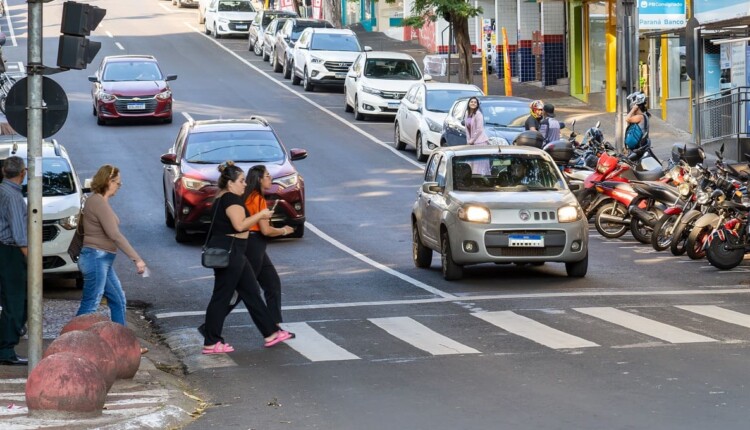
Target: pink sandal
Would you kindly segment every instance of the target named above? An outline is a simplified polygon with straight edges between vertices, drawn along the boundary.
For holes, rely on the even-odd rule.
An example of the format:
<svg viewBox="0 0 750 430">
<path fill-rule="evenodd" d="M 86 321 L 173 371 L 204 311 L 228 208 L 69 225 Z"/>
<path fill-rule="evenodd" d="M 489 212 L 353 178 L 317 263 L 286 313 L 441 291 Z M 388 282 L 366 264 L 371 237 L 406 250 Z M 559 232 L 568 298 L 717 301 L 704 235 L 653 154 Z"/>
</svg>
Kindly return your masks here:
<svg viewBox="0 0 750 430">
<path fill-rule="evenodd" d="M 217 342 L 216 344 L 210 347 L 203 347 L 202 354 L 208 354 L 206 355 L 215 354 L 222 354 L 236 351 L 231 345 L 220 342 Z"/>
<path fill-rule="evenodd" d="M 265 342 L 264 347 L 268 348 L 273 346 L 279 343 L 290 339 L 293 337 L 291 333 L 288 332 L 283 330 L 279 330 L 277 333 L 277 336 L 273 339 Z"/>
</svg>

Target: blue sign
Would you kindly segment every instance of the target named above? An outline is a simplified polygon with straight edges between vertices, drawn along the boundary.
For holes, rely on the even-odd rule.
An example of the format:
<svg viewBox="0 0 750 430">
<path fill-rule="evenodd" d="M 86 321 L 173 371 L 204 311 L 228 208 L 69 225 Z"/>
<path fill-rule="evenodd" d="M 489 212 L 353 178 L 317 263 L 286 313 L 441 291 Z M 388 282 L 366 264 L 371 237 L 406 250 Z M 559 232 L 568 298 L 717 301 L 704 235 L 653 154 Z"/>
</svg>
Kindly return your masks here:
<svg viewBox="0 0 750 430">
<path fill-rule="evenodd" d="M 701 24 L 725 20 L 729 19 L 745 17 L 750 15 L 750 0 L 694 0 L 694 10 L 695 16 Z"/>
<path fill-rule="evenodd" d="M 638 3 L 639 29 L 654 30 L 659 30 L 675 28 L 683 28 L 686 24 L 686 11 L 685 0 L 640 0 Z"/>
</svg>

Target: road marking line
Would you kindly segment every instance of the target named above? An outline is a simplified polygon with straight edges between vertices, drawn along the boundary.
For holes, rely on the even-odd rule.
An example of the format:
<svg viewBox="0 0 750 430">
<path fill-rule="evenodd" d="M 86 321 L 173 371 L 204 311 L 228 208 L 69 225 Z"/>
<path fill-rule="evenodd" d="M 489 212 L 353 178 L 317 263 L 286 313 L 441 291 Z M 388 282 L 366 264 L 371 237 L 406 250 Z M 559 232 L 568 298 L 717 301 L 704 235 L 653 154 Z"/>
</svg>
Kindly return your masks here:
<svg viewBox="0 0 750 430">
<path fill-rule="evenodd" d="M 118 42 L 116 42 L 115 45 L 121 50 L 125 50 L 124 46 Z"/>
<path fill-rule="evenodd" d="M 738 312 L 712 305 L 685 305 L 683 306 L 675 306 L 680 309 L 681 309 L 728 323 L 738 325 L 743 327 L 750 328 L 750 315 Z"/>
<path fill-rule="evenodd" d="M 640 333 L 672 343 L 716 342 L 716 340 L 708 337 L 691 332 L 666 324 L 625 311 L 610 307 L 588 307 L 586 308 L 574 308 L 575 311 L 609 322 Z"/>
<path fill-rule="evenodd" d="M 328 361 L 356 360 L 360 358 L 334 343 L 309 326 L 309 324 L 303 322 L 301 323 L 283 323 L 284 329 L 296 333 L 296 338 L 285 341 L 286 344 L 313 362 Z"/>
<path fill-rule="evenodd" d="M 12 46 L 14 47 L 18 46 L 16 39 L 15 32 L 12 23 L 11 19 L 11 15 L 9 12 L 8 8 L 8 4 L 6 0 L 2 0 L 3 2 L 6 20 L 7 22 L 7 27 L 10 34 L 10 38 L 12 42 Z"/>
<path fill-rule="evenodd" d="M 286 311 L 299 310 L 310 310 L 342 308 L 381 306 L 408 305 L 459 302 L 471 302 L 493 300 L 540 299 L 574 297 L 621 297 L 644 296 L 691 296 L 737 294 L 750 294 L 750 289 L 746 288 L 729 289 L 725 288 L 712 290 L 683 290 L 661 291 L 606 291 L 550 293 L 537 293 L 466 296 L 451 298 L 436 298 L 395 300 L 364 302 L 351 302 L 285 306 L 281 309 Z M 161 319 L 205 315 L 205 311 L 181 311 L 156 313 L 155 317 Z M 234 309 L 233 313 L 247 312 L 245 309 Z M 713 286 L 705 286 L 704 288 L 716 288 Z"/>
<path fill-rule="evenodd" d="M 515 313 L 511 311 L 498 311 L 496 312 L 486 312 L 472 313 L 471 315 L 490 323 L 504 330 L 553 349 L 567 349 L 576 348 L 595 347 L 599 346 L 598 344 L 564 332 L 543 324 L 524 316 Z"/>
<path fill-rule="evenodd" d="M 387 332 L 391 335 L 417 348 L 434 355 L 471 354 L 478 354 L 480 351 L 462 344 L 432 330 L 415 320 L 408 317 L 393 317 L 389 318 L 369 318 L 371 322 Z"/>
<path fill-rule="evenodd" d="M 168 12 L 174 12 L 174 10 L 166 6 L 161 2 L 157 4 L 159 5 L 159 6 Z"/>
<path fill-rule="evenodd" d="M 108 31 L 105 31 L 105 33 L 109 38 L 113 38 L 114 37 L 112 33 Z"/>
</svg>

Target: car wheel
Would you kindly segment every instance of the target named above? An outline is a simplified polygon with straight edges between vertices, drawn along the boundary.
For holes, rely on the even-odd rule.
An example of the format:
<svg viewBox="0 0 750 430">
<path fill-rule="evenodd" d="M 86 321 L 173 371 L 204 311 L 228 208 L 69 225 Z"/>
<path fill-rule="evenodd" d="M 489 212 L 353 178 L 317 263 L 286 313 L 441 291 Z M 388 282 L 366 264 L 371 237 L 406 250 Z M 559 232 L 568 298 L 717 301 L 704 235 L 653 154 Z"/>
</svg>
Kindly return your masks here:
<svg viewBox="0 0 750 430">
<path fill-rule="evenodd" d="M 423 245 L 420 238 L 417 226 L 415 222 L 412 226 L 412 234 L 413 242 L 412 251 L 413 261 L 416 267 L 421 268 L 429 268 L 431 265 L 433 253 L 431 249 Z"/>
<path fill-rule="evenodd" d="M 266 46 L 262 47 L 262 60 L 264 61 L 268 61 L 270 60 L 270 56 L 268 55 L 266 51 Z"/>
<path fill-rule="evenodd" d="M 164 124 L 171 124 L 173 122 L 173 118 L 171 114 L 169 117 L 164 119 Z"/>
<path fill-rule="evenodd" d="M 299 85 L 301 81 L 299 77 L 296 75 L 293 62 L 290 62 L 291 73 L 292 85 Z"/>
<path fill-rule="evenodd" d="M 588 251 L 584 258 L 577 262 L 565 263 L 566 270 L 568 277 L 576 277 L 580 278 L 585 276 L 587 272 L 588 264 Z"/>
<path fill-rule="evenodd" d="M 165 195 L 164 207 L 165 223 L 168 228 L 174 228 L 175 226 L 175 220 L 174 216 L 170 213 L 169 207 L 166 200 L 166 196 Z"/>
<path fill-rule="evenodd" d="M 313 85 L 310 81 L 308 72 L 306 68 L 305 67 L 303 74 L 303 80 L 302 84 L 305 91 L 309 92 L 314 90 L 314 86 Z"/>
<path fill-rule="evenodd" d="M 185 243 L 190 241 L 190 236 L 185 229 L 179 226 L 179 224 L 175 224 L 175 238 L 176 242 L 181 243 Z"/>
<path fill-rule="evenodd" d="M 449 281 L 458 280 L 463 277 L 463 267 L 455 263 L 452 256 L 450 245 L 449 237 L 447 232 L 443 232 L 441 236 L 441 258 L 442 274 L 444 279 Z"/>
<path fill-rule="evenodd" d="M 97 117 L 97 125 L 101 126 L 106 125 L 106 120 L 98 116 Z"/>
<path fill-rule="evenodd" d="M 397 150 L 404 150 L 406 147 L 406 143 L 401 140 L 400 127 L 398 122 L 395 122 L 394 127 L 394 140 L 395 146 Z"/>
<path fill-rule="evenodd" d="M 284 61 L 283 68 L 282 73 L 283 71 L 283 78 L 286 79 L 290 79 L 291 77 L 291 69 L 288 61 Z"/>
<path fill-rule="evenodd" d="M 360 113 L 359 108 L 358 100 L 356 96 L 355 95 L 354 101 L 354 105 L 353 109 L 354 111 L 354 119 L 360 121 L 364 120 L 365 118 L 364 114 Z"/>
<path fill-rule="evenodd" d="M 212 35 L 214 39 L 220 39 L 221 37 L 218 33 L 218 31 L 216 27 L 216 23 L 214 23 L 214 25 L 212 27 Z"/>
<path fill-rule="evenodd" d="M 93 106 L 92 107 L 92 115 L 95 116 L 97 115 L 97 113 L 95 105 Z"/>
<path fill-rule="evenodd" d="M 305 230 L 304 223 L 300 225 L 296 226 L 294 232 L 288 235 L 288 237 L 295 238 L 302 238 L 304 235 Z"/>
<path fill-rule="evenodd" d="M 84 282 L 83 275 L 79 273 L 75 277 L 75 285 L 76 289 L 83 289 L 84 285 Z"/>
<path fill-rule="evenodd" d="M 276 55 L 275 51 L 272 51 L 272 65 L 274 73 L 278 73 L 282 72 L 283 68 L 281 64 L 279 64 L 278 58 Z"/>
<path fill-rule="evenodd" d="M 211 32 L 208 27 L 207 24 L 204 18 L 204 33 L 207 35 L 211 35 Z"/>
<path fill-rule="evenodd" d="M 423 152 L 424 144 L 423 138 L 421 134 L 422 133 L 418 133 L 416 137 L 416 157 L 417 161 L 422 162 L 426 161 L 427 157 Z"/>
<path fill-rule="evenodd" d="M 257 57 L 262 55 L 262 45 L 259 38 L 258 38 L 255 43 L 253 47 L 253 51 Z"/>
</svg>

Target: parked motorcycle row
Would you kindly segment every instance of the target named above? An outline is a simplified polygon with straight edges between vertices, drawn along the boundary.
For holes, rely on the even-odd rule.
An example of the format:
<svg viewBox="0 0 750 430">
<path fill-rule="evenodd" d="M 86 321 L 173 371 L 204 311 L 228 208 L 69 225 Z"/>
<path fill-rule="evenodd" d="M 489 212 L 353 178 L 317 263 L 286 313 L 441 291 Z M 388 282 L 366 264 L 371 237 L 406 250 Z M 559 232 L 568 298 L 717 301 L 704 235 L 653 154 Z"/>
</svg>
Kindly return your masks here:
<svg viewBox="0 0 750 430">
<path fill-rule="evenodd" d="M 638 242 L 651 245 L 657 251 L 670 251 L 674 256 L 686 255 L 692 259 L 706 258 L 711 265 L 721 270 L 729 270 L 739 265 L 750 250 L 750 224 L 747 219 L 750 208 L 747 184 L 750 179 L 750 165 L 746 162 L 730 164 L 724 160 L 724 146 L 716 153 L 717 159 L 711 167 L 707 165 L 703 148 L 694 144 L 674 144 L 665 168 L 653 151 L 646 132 L 639 148 L 627 154 L 620 153 L 605 140 L 598 123 L 586 131 L 580 143 L 574 131 L 566 142 L 574 148 L 573 157 L 567 160 L 556 159 L 588 218 L 602 237 L 613 239 L 618 238 L 630 231 Z"/>
</svg>

